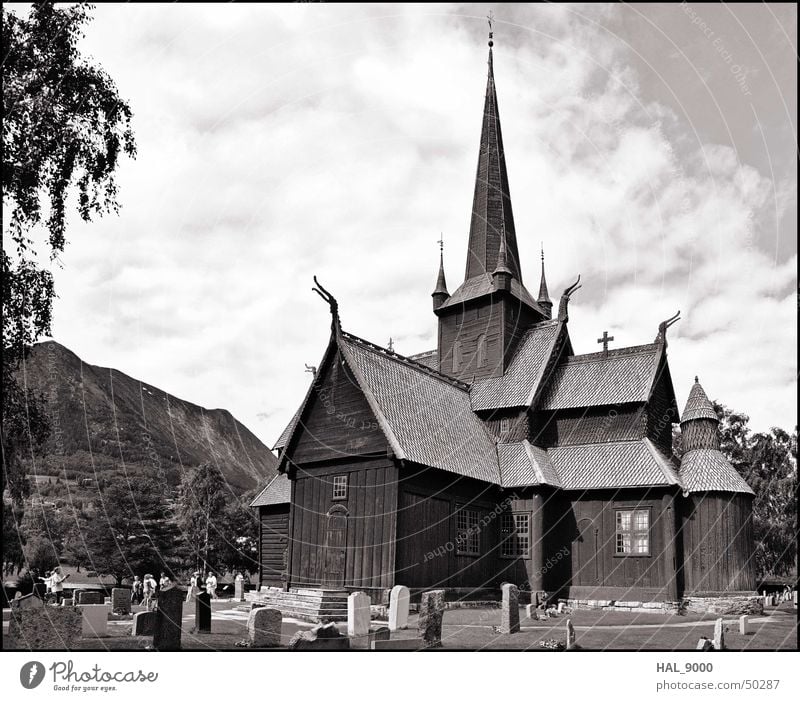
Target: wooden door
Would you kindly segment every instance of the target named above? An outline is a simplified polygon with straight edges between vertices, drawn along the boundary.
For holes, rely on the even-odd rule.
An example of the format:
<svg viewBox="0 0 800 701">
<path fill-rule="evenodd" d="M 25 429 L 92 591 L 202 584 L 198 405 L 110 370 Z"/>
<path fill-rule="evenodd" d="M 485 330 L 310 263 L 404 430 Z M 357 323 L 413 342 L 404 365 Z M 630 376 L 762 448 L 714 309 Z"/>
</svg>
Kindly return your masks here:
<svg viewBox="0 0 800 701">
<path fill-rule="evenodd" d="M 339 504 L 331 508 L 327 515 L 325 535 L 325 551 L 323 567 L 323 586 L 327 588 L 343 588 L 345 575 L 347 532 L 347 509 Z"/>
<path fill-rule="evenodd" d="M 592 585 L 600 582 L 599 564 L 599 531 L 592 519 L 584 518 L 577 522 L 577 535 L 572 547 L 572 585 Z"/>
<path fill-rule="evenodd" d="M 400 508 L 398 513 L 397 540 L 397 565 L 395 575 L 396 583 L 411 587 L 424 587 L 435 588 L 447 585 L 450 561 L 454 552 L 454 544 L 450 527 L 450 502 L 436 497 L 403 492 L 400 496 Z"/>
</svg>

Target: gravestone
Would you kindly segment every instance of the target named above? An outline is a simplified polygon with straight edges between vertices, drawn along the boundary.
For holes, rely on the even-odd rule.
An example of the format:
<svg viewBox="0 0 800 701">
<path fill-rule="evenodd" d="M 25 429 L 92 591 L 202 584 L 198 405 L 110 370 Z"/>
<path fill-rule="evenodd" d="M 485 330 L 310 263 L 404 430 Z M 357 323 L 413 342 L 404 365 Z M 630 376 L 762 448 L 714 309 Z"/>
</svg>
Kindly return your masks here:
<svg viewBox="0 0 800 701">
<path fill-rule="evenodd" d="M 97 605 L 101 605 L 105 603 L 105 598 L 102 592 L 86 590 L 82 590 L 78 592 L 77 604 Z"/>
<path fill-rule="evenodd" d="M 108 615 L 111 611 L 111 606 L 104 604 L 79 604 L 77 608 L 82 613 L 82 637 L 106 637 L 108 634 Z"/>
<path fill-rule="evenodd" d="M 515 584 L 505 583 L 501 585 L 502 597 L 502 602 L 500 632 L 502 634 L 509 634 L 518 633 L 520 629 L 519 614 L 519 589 Z"/>
<path fill-rule="evenodd" d="M 557 606 L 557 611 L 559 614 L 563 613 L 564 607 L 565 606 L 564 602 L 559 602 Z"/>
<path fill-rule="evenodd" d="M 718 618 L 715 623 L 714 632 L 714 640 L 713 638 L 714 649 L 720 651 L 725 649 L 724 633 L 723 618 Z"/>
<path fill-rule="evenodd" d="M 797 602 L 798 594 L 797 590 L 794 590 L 792 594 L 793 602 L 794 606 L 797 607 L 798 603 Z"/>
<path fill-rule="evenodd" d="M 288 649 L 292 651 L 323 650 L 333 651 L 340 650 L 350 650 L 350 644 L 349 639 L 341 634 L 334 623 L 319 623 L 310 630 L 306 631 L 298 631 L 289 642 Z"/>
<path fill-rule="evenodd" d="M 696 647 L 696 651 L 714 651 L 714 643 L 703 635 L 699 640 Z"/>
<path fill-rule="evenodd" d="M 158 607 L 156 613 L 156 621 L 153 642 L 153 647 L 159 651 L 181 650 L 181 629 L 183 605 L 185 598 L 185 592 L 175 587 L 160 591 L 158 598 Z"/>
<path fill-rule="evenodd" d="M 212 618 L 211 595 L 204 591 L 195 595 L 195 632 L 203 634 L 211 632 L 211 620 Z"/>
<path fill-rule="evenodd" d="M 44 607 L 44 603 L 41 598 L 38 597 L 33 594 L 28 594 L 28 595 L 16 597 L 11 603 L 12 610 L 21 610 L 40 609 Z"/>
<path fill-rule="evenodd" d="M 445 590 L 434 590 L 422 593 L 419 610 L 418 629 L 422 642 L 423 647 L 432 648 L 441 646 L 441 639 L 442 623 L 445 606 Z"/>
<path fill-rule="evenodd" d="M 566 650 L 569 650 L 575 647 L 576 641 L 576 636 L 574 628 L 572 623 L 570 619 L 567 619 L 566 624 Z"/>
<path fill-rule="evenodd" d="M 374 640 L 371 645 L 371 650 L 417 651 L 423 649 L 423 643 L 419 638 L 391 639 Z"/>
<path fill-rule="evenodd" d="M 242 575 L 237 575 L 235 581 L 235 586 L 234 599 L 239 602 L 244 601 L 244 580 Z"/>
<path fill-rule="evenodd" d="M 263 607 L 251 610 L 248 620 L 248 639 L 251 647 L 256 648 L 275 647 L 279 647 L 281 642 L 282 615 L 280 610 L 272 608 L 267 608 Z"/>
<path fill-rule="evenodd" d="M 390 596 L 389 621 L 389 630 L 393 632 L 399 630 L 406 629 L 408 625 L 408 621 L 410 598 L 410 593 L 408 588 L 401 585 L 397 585 L 392 588 Z"/>
<path fill-rule="evenodd" d="M 141 611 L 133 614 L 132 636 L 150 636 L 154 634 L 156 621 L 156 611 Z"/>
<path fill-rule="evenodd" d="M 116 613 L 130 614 L 131 610 L 131 593 L 129 589 L 123 588 L 113 588 L 112 591 L 111 603 L 112 611 Z"/>
<path fill-rule="evenodd" d="M 748 630 L 748 620 L 749 620 L 747 615 L 742 615 L 739 619 L 739 633 L 742 635 L 747 635 L 749 631 Z"/>
<path fill-rule="evenodd" d="M 348 616 L 347 619 L 347 629 L 349 637 L 358 637 L 365 636 L 369 632 L 370 620 L 370 599 L 368 595 L 362 592 L 356 592 L 348 596 L 347 605 Z"/>
<path fill-rule="evenodd" d="M 535 620 L 537 619 L 536 608 L 535 604 L 531 603 L 531 604 L 526 605 L 525 609 L 526 613 L 526 618 Z"/>
</svg>

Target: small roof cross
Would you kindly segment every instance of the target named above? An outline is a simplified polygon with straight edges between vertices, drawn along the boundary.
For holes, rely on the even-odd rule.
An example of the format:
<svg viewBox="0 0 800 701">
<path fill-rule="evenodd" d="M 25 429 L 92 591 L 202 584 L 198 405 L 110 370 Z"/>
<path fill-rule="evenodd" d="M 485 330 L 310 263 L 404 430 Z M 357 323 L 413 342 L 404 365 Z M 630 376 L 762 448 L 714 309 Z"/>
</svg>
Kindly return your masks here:
<svg viewBox="0 0 800 701">
<path fill-rule="evenodd" d="M 388 349 L 390 352 L 394 352 L 394 344 L 393 339 L 394 338 L 390 337 L 388 345 Z"/>
<path fill-rule="evenodd" d="M 606 358 L 608 354 L 608 343 L 614 340 L 614 336 L 608 336 L 608 332 L 604 330 L 602 338 L 597 339 L 597 343 L 603 343 L 603 354 Z"/>
</svg>

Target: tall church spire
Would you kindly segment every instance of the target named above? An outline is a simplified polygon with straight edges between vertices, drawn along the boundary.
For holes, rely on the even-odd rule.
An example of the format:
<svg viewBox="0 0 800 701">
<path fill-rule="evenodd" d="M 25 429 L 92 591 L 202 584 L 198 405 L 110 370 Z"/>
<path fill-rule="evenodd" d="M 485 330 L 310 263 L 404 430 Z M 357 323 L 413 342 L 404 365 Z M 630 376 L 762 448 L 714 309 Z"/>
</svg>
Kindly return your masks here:
<svg viewBox="0 0 800 701">
<path fill-rule="evenodd" d="M 512 209 L 499 115 L 493 68 L 492 32 L 490 31 L 487 86 L 486 90 L 480 146 L 473 201 L 465 279 L 492 273 L 497 266 L 502 237 L 505 230 L 507 265 L 514 278 L 522 282 L 521 271 Z"/>
<path fill-rule="evenodd" d="M 434 311 L 440 307 L 447 299 L 450 295 L 447 289 L 443 264 L 443 238 L 442 236 L 438 242 L 440 249 L 440 263 L 436 286 L 434 291 L 432 294 Z"/>
<path fill-rule="evenodd" d="M 544 256 L 543 247 L 542 245 L 541 254 L 541 277 L 539 293 L 537 302 L 540 307 L 548 313 L 548 317 L 552 312 L 552 302 L 549 296 L 546 280 L 545 273 Z"/>
</svg>

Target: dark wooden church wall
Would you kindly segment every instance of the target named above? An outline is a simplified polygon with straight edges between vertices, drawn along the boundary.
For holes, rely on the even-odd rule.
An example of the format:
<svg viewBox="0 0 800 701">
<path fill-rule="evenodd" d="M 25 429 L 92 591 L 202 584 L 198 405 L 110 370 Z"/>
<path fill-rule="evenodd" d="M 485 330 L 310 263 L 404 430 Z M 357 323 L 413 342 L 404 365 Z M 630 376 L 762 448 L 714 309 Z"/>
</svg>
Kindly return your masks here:
<svg viewBox="0 0 800 701">
<path fill-rule="evenodd" d="M 440 319 L 440 370 L 444 373 L 452 376 L 471 380 L 473 376 L 480 378 L 502 374 L 503 342 L 503 311 L 500 305 L 487 305 L 484 299 L 484 303 L 469 303 L 447 310 Z M 486 358 L 483 365 L 478 366 L 478 338 L 485 336 L 486 348 Z M 458 367 L 454 367 L 453 346 L 458 339 L 461 343 L 461 352 L 462 364 Z"/>
<path fill-rule="evenodd" d="M 260 565 L 261 571 L 260 584 L 264 586 L 282 586 L 285 582 L 287 566 L 287 556 L 289 533 L 289 518 L 290 504 L 284 504 L 259 507 L 260 529 Z"/>
<path fill-rule="evenodd" d="M 348 368 L 338 352 L 329 367 L 323 369 L 323 375 L 312 394 L 300 435 L 293 446 L 289 446 L 287 454 L 292 461 L 297 464 L 340 458 L 356 454 L 385 452 L 387 443 L 371 409 Z"/>
<path fill-rule="evenodd" d="M 471 588 L 496 587 L 503 581 L 498 572 L 499 512 L 499 489 L 483 482 L 438 471 L 408 466 L 400 470 L 399 503 L 397 518 L 397 547 L 395 583 L 413 587 L 436 587 Z M 461 555 L 456 552 L 456 511 L 462 507 L 478 511 L 479 555 Z"/>
<path fill-rule="evenodd" d="M 330 558 L 326 550 L 326 530 L 329 526 L 329 515 L 334 507 L 344 507 L 346 522 L 344 557 L 341 586 L 359 588 L 385 588 L 393 586 L 393 565 L 394 561 L 397 500 L 397 470 L 392 462 L 385 457 L 345 464 L 309 467 L 298 471 L 293 490 L 291 577 L 291 586 L 334 586 L 329 579 Z M 333 476 L 346 474 L 348 478 L 347 499 L 333 499 Z"/>
<path fill-rule="evenodd" d="M 646 435 L 669 456 L 672 451 L 672 424 L 678 422 L 679 418 L 674 407 L 670 390 L 671 381 L 668 366 L 663 359 L 658 372 L 657 381 L 647 406 L 646 419 Z"/>
<path fill-rule="evenodd" d="M 746 494 L 713 492 L 701 494 L 693 494 L 682 500 L 683 576 L 686 593 L 701 592 L 753 591 L 756 585 L 755 576 L 755 561 L 752 518 L 752 496 Z"/>
<path fill-rule="evenodd" d="M 561 410 L 554 412 L 541 412 L 535 422 L 532 432 L 535 442 L 546 447 L 638 439 L 646 435 L 646 414 L 643 404 L 622 404 L 582 409 Z"/>
<path fill-rule="evenodd" d="M 672 508 L 672 492 L 665 489 L 627 489 L 614 491 L 568 492 L 554 498 L 547 526 L 548 556 L 567 548 L 570 554 L 555 565 L 546 578 L 547 588 L 551 590 L 579 590 L 579 598 L 630 600 L 673 600 L 677 565 L 671 549 L 675 547 L 675 514 Z M 646 509 L 650 510 L 649 555 L 616 555 L 616 511 L 620 509 Z"/>
</svg>

